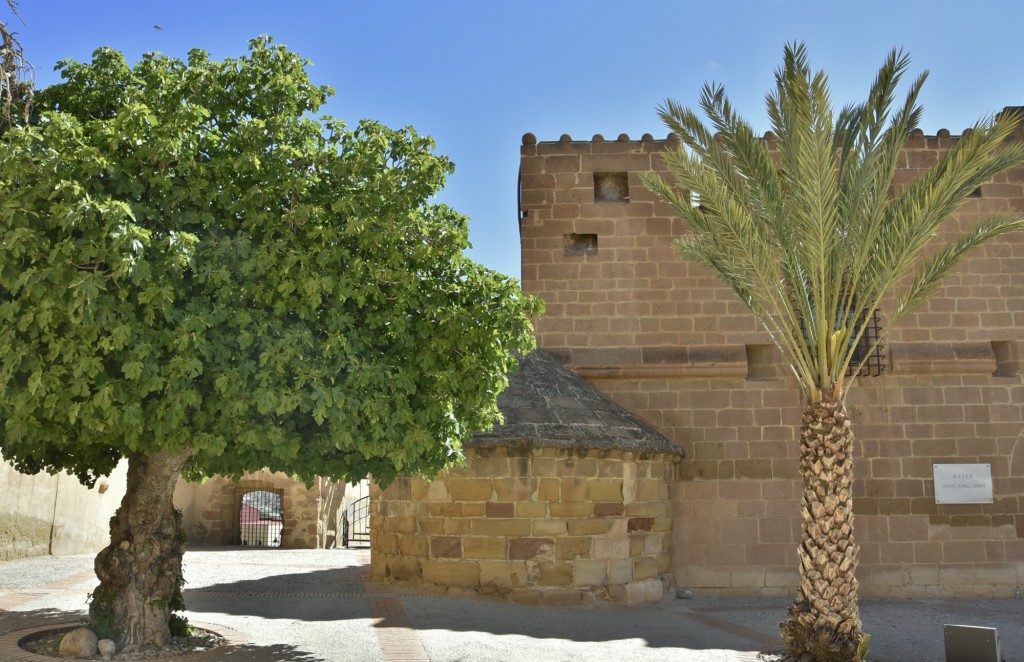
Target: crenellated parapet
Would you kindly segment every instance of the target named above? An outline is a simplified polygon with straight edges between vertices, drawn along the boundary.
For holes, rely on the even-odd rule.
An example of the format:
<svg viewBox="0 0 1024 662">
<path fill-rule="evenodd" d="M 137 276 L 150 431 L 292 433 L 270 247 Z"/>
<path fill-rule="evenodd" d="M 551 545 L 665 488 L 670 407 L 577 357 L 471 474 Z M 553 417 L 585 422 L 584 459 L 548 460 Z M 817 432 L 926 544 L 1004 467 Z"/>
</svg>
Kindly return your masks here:
<svg viewBox="0 0 1024 662">
<path fill-rule="evenodd" d="M 642 185 L 641 172 L 664 172 L 662 153 L 680 143 L 675 135 L 577 139 L 567 134 L 547 142 L 527 133 L 520 147 L 519 215 L 523 290 L 544 300 L 547 312 L 536 323 L 537 345 L 686 451 L 686 459 L 678 464 L 672 493 L 674 582 L 705 595 L 790 595 L 796 580 L 798 542 L 796 456 L 801 404 L 793 379 L 778 350 L 735 294 L 704 268 L 678 259 L 672 244 L 688 231 L 684 222 Z M 1024 488 L 1019 477 L 1024 468 L 1024 232 L 1009 233 L 971 253 L 926 305 L 889 331 L 879 376 L 860 378 L 847 403 L 856 412 L 858 445 L 854 504 L 862 552 L 859 574 L 862 595 L 1007 597 L 1024 576 Z M 1015 168 L 980 186 L 940 230 L 937 242 L 972 227 L 993 212 L 1024 212 L 1024 168 Z M 994 503 L 955 506 L 936 503 L 932 475 L 934 464 L 989 464 L 994 484 Z M 894 193 L 936 164 L 962 137 L 942 128 L 932 135 L 916 129 L 907 139 L 895 175 Z M 889 301 L 878 311 L 879 329 L 888 324 Z M 1024 140 L 1020 127 L 1010 140 Z"/>
</svg>

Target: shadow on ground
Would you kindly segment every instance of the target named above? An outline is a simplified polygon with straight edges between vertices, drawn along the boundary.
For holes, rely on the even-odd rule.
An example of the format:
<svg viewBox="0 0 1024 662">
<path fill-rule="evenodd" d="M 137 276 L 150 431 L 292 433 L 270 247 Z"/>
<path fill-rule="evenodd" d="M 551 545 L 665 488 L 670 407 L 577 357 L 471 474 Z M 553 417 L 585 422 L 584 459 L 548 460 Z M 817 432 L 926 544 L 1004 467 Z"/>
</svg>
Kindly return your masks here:
<svg viewBox="0 0 1024 662">
<path fill-rule="evenodd" d="M 40 609 L 27 611 L 10 611 L 0 610 L 0 639 L 4 639 L 12 633 L 46 627 L 58 628 L 62 626 L 74 626 L 80 624 L 86 616 L 85 612 L 68 611 L 55 609 Z M 262 645 L 247 643 L 224 648 L 218 652 L 217 660 L 234 660 L 250 662 L 330 662 L 324 658 L 286 644 Z M 14 647 L 17 643 L 15 638 L 5 643 Z M 0 650 L 0 659 L 4 656 Z"/>
<path fill-rule="evenodd" d="M 39 610 L 17 611 L 0 610 L 0 635 L 15 631 L 51 625 L 74 624 L 82 622 L 87 614 L 85 610 L 79 611 L 72 611 L 53 609 L 37 609 Z"/>
<path fill-rule="evenodd" d="M 258 578 L 219 583 L 193 588 L 186 587 L 183 592 L 187 602 L 190 596 L 211 595 L 250 597 L 306 597 L 310 598 L 341 597 L 361 597 L 363 590 L 360 574 L 364 570 L 362 566 L 321 569 L 307 572 L 285 573 Z"/>
<path fill-rule="evenodd" d="M 432 632 L 442 637 L 455 633 L 528 638 L 533 641 L 558 640 L 592 644 L 642 640 L 645 647 L 670 649 L 720 647 L 723 637 L 737 650 L 763 650 L 771 646 L 736 633 L 702 636 L 709 628 L 683 613 L 661 605 L 642 607 L 605 606 L 596 608 L 542 607 L 517 604 L 490 597 L 458 597 L 415 593 L 415 587 L 374 585 L 364 592 L 360 579 L 367 566 L 346 567 L 272 575 L 256 579 L 217 583 L 184 591 L 187 608 L 199 618 L 205 613 L 313 623 L 347 621 L 372 618 L 368 598 L 382 598 L 402 605 L 396 615 L 385 614 L 374 621 L 375 630 L 413 628 L 422 635 Z"/>
<path fill-rule="evenodd" d="M 410 619 L 418 631 L 438 631 L 462 633 L 478 632 L 499 635 L 518 635 L 535 639 L 555 639 L 596 643 L 636 639 L 642 640 L 648 648 L 719 648 L 724 637 L 721 631 L 704 641 L 698 636 L 705 627 L 690 618 L 687 614 L 659 606 L 624 607 L 612 606 L 589 609 L 578 608 L 538 607 L 491 601 L 486 608 L 480 608 L 480 600 L 469 598 L 424 598 L 414 597 L 401 600 Z M 732 639 L 730 648 L 737 650 L 764 650 L 765 643 L 752 641 L 738 634 Z"/>
</svg>

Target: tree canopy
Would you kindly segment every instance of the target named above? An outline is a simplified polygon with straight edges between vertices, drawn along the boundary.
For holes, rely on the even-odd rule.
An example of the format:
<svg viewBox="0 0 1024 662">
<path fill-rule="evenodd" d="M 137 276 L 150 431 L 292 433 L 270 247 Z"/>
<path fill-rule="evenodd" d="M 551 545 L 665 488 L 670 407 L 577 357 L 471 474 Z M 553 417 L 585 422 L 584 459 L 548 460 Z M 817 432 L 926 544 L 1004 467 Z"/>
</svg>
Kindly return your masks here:
<svg viewBox="0 0 1024 662">
<path fill-rule="evenodd" d="M 335 118 L 314 116 L 333 90 L 310 82 L 303 59 L 265 37 L 253 41 L 247 56 L 218 62 L 196 49 L 183 61 L 150 52 L 132 67 L 117 51 L 101 47 L 89 63 L 60 62 L 62 82 L 37 92 L 32 122 L 6 131 L 0 161 L 0 451 L 23 472 L 68 470 L 88 485 L 131 453 L 188 452 L 187 474 L 235 474 L 265 467 L 309 479 L 322 475 L 354 479 L 370 473 L 385 483 L 398 472 L 434 471 L 456 457 L 463 441 L 497 419 L 496 399 L 516 361 L 515 354 L 532 348 L 531 318 L 541 304 L 523 295 L 515 281 L 466 259 L 467 219 L 432 199 L 454 166 L 411 128 L 394 130 L 368 120 L 351 129 Z"/>
</svg>

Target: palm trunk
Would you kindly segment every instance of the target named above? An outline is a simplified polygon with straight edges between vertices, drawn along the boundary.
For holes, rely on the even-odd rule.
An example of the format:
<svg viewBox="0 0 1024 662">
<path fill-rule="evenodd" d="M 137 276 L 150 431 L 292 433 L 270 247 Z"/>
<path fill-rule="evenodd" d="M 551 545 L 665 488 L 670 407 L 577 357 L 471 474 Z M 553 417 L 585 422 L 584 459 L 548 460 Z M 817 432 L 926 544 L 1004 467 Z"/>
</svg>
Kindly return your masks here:
<svg viewBox="0 0 1024 662">
<path fill-rule="evenodd" d="M 800 470 L 803 482 L 802 513 L 802 538 L 799 550 L 801 580 L 795 602 L 789 607 L 787 620 L 781 624 L 783 639 L 792 658 L 801 662 L 848 662 L 861 660 L 859 648 L 864 637 L 857 600 L 857 582 L 855 575 L 859 550 L 853 536 L 852 490 L 853 435 L 845 406 L 842 400 L 826 399 L 821 402 L 807 404 L 802 418 Z"/>
<path fill-rule="evenodd" d="M 111 521 L 111 543 L 96 556 L 95 571 L 101 582 L 93 594 L 90 606 L 90 622 L 99 632 L 117 638 L 119 650 L 135 650 L 147 646 L 161 648 L 169 642 L 171 606 L 179 592 L 185 539 L 180 524 L 180 516 L 172 505 L 173 491 L 182 468 L 189 455 L 187 451 L 175 455 L 160 453 L 149 455 L 138 453 L 129 457 L 126 493 L 117 512 Z"/>
</svg>

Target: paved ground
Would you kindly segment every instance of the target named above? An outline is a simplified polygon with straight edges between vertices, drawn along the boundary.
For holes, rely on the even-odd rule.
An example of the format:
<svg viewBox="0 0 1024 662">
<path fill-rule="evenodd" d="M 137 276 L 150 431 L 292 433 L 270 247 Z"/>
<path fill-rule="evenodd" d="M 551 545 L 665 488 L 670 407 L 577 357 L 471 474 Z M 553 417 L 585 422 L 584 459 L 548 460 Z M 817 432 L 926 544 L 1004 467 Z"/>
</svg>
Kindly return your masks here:
<svg viewBox="0 0 1024 662">
<path fill-rule="evenodd" d="M 186 596 L 189 620 L 235 631 L 241 643 L 208 659 L 265 662 L 464 662 L 608 660 L 695 662 L 754 662 L 759 651 L 779 650 L 776 624 L 784 617 L 786 600 L 716 599 L 668 600 L 650 607 L 577 609 L 532 607 L 485 599 L 430 595 L 369 582 L 367 550 L 245 550 L 236 547 L 190 551 L 185 555 Z M 950 600 L 861 601 L 865 629 L 873 634 L 872 659 L 881 662 L 944 661 L 943 624 L 954 623 L 998 627 L 1005 662 L 1024 662 L 1024 600 L 954 601 Z M 29 559 L 0 564 L 0 662 L 50 660 L 19 651 L 13 631 L 80 619 L 86 611 L 85 595 L 96 585 L 89 555 Z"/>
</svg>

